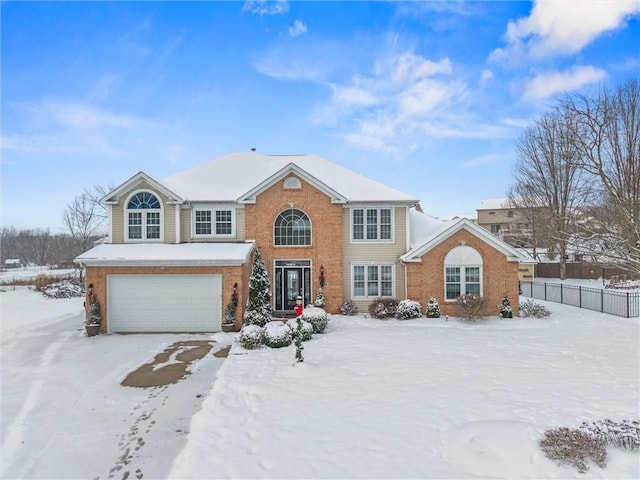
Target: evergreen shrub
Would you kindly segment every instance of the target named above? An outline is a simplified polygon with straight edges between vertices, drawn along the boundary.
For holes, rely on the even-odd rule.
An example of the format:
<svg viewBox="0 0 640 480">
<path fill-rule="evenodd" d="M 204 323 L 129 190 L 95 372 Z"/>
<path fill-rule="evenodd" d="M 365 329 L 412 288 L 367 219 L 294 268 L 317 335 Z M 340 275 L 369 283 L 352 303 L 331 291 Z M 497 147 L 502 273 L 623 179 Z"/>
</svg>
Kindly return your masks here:
<svg viewBox="0 0 640 480">
<path fill-rule="evenodd" d="M 311 339 L 313 334 L 313 326 L 310 322 L 301 319 L 301 341 L 307 341 Z M 291 330 L 294 336 L 296 334 L 298 327 L 298 319 L 292 318 L 287 321 L 287 325 Z"/>
<path fill-rule="evenodd" d="M 428 318 L 439 318 L 440 316 L 440 312 L 439 305 L 437 301 L 434 297 L 430 297 L 425 313 Z"/>
<path fill-rule="evenodd" d="M 303 313 L 300 318 L 305 321 L 311 324 L 313 328 L 313 333 L 323 333 L 327 325 L 328 319 L 327 314 L 325 310 L 317 307 L 308 307 L 304 309 Z"/>
<path fill-rule="evenodd" d="M 258 348 L 263 344 L 264 340 L 264 332 L 263 328 L 257 325 L 251 324 L 249 325 L 244 325 L 240 331 L 238 336 L 238 340 L 242 347 L 249 350 Z"/>
<path fill-rule="evenodd" d="M 280 321 L 271 321 L 266 324 L 264 328 L 264 344 L 272 348 L 282 348 L 291 345 L 293 338 L 293 333 L 289 326 Z"/>
<path fill-rule="evenodd" d="M 399 302 L 396 309 L 395 317 L 400 320 L 413 319 L 422 317 L 422 307 L 420 303 L 416 301 L 406 299 Z"/>
<path fill-rule="evenodd" d="M 502 300 L 501 304 L 498 305 L 498 313 L 501 318 L 513 318 L 513 312 L 512 308 L 510 304 L 510 301 L 506 293 L 505 293 Z"/>
</svg>

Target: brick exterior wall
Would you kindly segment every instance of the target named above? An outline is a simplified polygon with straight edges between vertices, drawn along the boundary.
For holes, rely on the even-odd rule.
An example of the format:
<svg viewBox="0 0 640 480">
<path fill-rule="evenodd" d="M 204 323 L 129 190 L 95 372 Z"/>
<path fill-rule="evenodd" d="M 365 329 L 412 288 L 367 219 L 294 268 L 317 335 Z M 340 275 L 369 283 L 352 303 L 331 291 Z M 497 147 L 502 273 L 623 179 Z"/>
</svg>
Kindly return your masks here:
<svg viewBox="0 0 640 480">
<path fill-rule="evenodd" d="M 486 316 L 498 316 L 498 306 L 502 301 L 504 293 L 508 294 L 515 316 L 519 314 L 518 302 L 519 296 L 518 269 L 518 262 L 509 262 L 505 255 L 463 228 L 436 246 L 422 257 L 422 263 L 406 263 L 407 273 L 408 297 L 413 300 L 419 301 L 425 308 L 430 297 L 434 297 L 438 301 L 442 315 L 457 316 L 456 303 L 445 301 L 444 270 L 444 258 L 450 250 L 463 244 L 473 248 L 481 255 L 483 263 L 482 271 L 483 295 L 487 301 Z"/>
<path fill-rule="evenodd" d="M 255 204 L 245 205 L 246 239 L 255 240 L 266 267 L 272 287 L 272 296 L 274 292 L 274 259 L 310 259 L 312 263 L 311 270 L 311 300 L 313 301 L 319 285 L 320 266 L 324 267 L 325 285 L 323 289 L 325 300 L 325 309 L 330 313 L 337 313 L 343 300 L 342 279 L 342 239 L 343 235 L 342 224 L 343 209 L 341 204 L 332 204 L 330 197 L 299 177 L 301 189 L 284 189 L 284 179 L 278 180 L 275 184 L 258 195 Z M 312 227 L 312 246 L 274 246 L 274 222 L 278 214 L 289 208 L 299 209 L 309 217 Z"/>
<path fill-rule="evenodd" d="M 87 267 L 85 280 L 86 290 L 85 308 L 88 313 L 90 306 L 89 285 L 93 285 L 92 291 L 94 298 L 98 300 L 101 306 L 102 322 L 100 332 L 108 333 L 107 279 L 107 275 L 118 274 L 148 274 L 159 275 L 182 274 L 222 274 L 222 315 L 224 315 L 224 309 L 231 298 L 234 283 L 238 282 L 238 308 L 236 312 L 236 330 L 242 326 L 242 317 L 246 300 L 246 291 L 251 269 L 251 260 L 245 266 L 227 266 L 223 267 L 209 266 L 167 267 Z"/>
</svg>

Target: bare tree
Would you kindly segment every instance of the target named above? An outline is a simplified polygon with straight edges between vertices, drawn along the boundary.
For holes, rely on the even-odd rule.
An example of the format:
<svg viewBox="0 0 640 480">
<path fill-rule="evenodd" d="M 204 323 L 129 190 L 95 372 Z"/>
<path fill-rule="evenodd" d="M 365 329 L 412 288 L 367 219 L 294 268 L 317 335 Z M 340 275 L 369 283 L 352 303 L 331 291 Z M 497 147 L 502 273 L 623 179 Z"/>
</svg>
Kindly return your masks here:
<svg viewBox="0 0 640 480">
<path fill-rule="evenodd" d="M 103 234 L 106 223 L 108 219 L 108 214 L 106 209 L 99 201 L 107 190 L 103 187 L 99 186 L 94 186 L 92 190 L 85 189 L 82 194 L 78 195 L 67 206 L 63 214 L 63 221 L 66 228 L 75 241 L 75 250 L 74 254 L 79 254 L 89 249 L 92 242 L 98 234 Z"/>
<path fill-rule="evenodd" d="M 547 217 L 549 223 L 546 227 L 553 232 L 553 239 L 558 251 L 560 263 L 560 278 L 566 278 L 566 265 L 567 245 L 574 229 L 576 212 L 589 201 L 591 194 L 590 177 L 576 165 L 579 152 L 575 129 L 571 124 L 575 121 L 568 110 L 558 109 L 541 117 L 531 126 L 526 129 L 520 138 L 516 147 L 516 161 L 513 171 L 514 184 L 510 192 L 510 201 L 524 210 L 528 208 L 538 218 Z M 536 228 L 540 229 L 539 223 Z"/>
<path fill-rule="evenodd" d="M 17 240 L 18 250 L 20 254 L 20 258 L 24 259 L 28 263 L 44 266 L 49 264 L 50 254 L 53 247 L 53 238 L 50 234 L 49 229 L 35 229 L 31 230 L 23 230 L 18 233 Z"/>
<path fill-rule="evenodd" d="M 576 121 L 573 125 L 581 152 L 578 165 L 599 180 L 601 191 L 599 206 L 601 211 L 606 213 L 584 229 L 581 241 L 594 254 L 605 256 L 610 261 L 640 276 L 640 86 L 636 80 L 632 80 L 611 90 L 603 89 L 594 98 L 584 95 L 569 96 L 560 107 L 569 111 Z"/>
</svg>

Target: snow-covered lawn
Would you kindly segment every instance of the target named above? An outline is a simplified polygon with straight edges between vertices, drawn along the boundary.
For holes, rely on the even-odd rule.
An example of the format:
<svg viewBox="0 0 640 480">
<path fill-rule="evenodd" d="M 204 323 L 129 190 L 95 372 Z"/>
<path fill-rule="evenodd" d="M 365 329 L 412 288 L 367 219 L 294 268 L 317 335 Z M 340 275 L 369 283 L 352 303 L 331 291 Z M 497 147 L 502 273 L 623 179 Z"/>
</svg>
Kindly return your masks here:
<svg viewBox="0 0 640 480">
<path fill-rule="evenodd" d="M 476 326 L 451 319 L 388 320 L 333 316 L 326 331 L 304 344 L 305 363 L 294 365 L 294 347 L 248 351 L 235 345 L 201 411 L 194 416 L 187 445 L 175 462 L 170 478 L 617 478 L 640 478 L 640 454 L 611 448 L 605 470 L 593 465 L 585 475 L 566 465 L 559 466 L 544 456 L 537 444 L 545 430 L 562 426 L 578 428 L 582 421 L 615 420 L 639 417 L 639 319 L 625 319 L 553 303 L 541 302 L 553 312 L 549 319 L 493 319 Z"/>
<path fill-rule="evenodd" d="M 159 388 L 137 389 L 119 386 L 122 378 L 173 342 L 202 335 L 104 335 L 87 339 L 82 330 L 82 299 L 47 299 L 29 289 L 0 291 L 1 313 L 1 478 L 101 478 L 164 478 L 619 478 L 640 478 L 640 454 L 611 448 L 605 470 L 594 465 L 583 476 L 569 466 L 558 466 L 543 455 L 537 444 L 546 429 L 609 418 L 615 421 L 639 416 L 640 322 L 542 301 L 553 313 L 549 319 L 493 319 L 478 325 L 435 319 L 381 321 L 356 317 L 333 316 L 325 332 L 304 343 L 304 363 L 294 365 L 295 347 L 246 351 L 236 344 L 225 361 L 209 355 L 194 367 L 194 373 L 177 384 Z"/>
</svg>

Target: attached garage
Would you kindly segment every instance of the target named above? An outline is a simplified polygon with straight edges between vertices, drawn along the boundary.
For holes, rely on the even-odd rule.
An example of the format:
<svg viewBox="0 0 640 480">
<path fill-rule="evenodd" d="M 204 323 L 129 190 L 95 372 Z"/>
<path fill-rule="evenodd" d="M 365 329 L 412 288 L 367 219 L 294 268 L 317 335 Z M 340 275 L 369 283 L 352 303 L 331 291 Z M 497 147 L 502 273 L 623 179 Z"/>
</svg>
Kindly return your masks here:
<svg viewBox="0 0 640 480">
<path fill-rule="evenodd" d="M 222 306 L 222 275 L 107 275 L 107 304 L 108 320 L 110 331 L 116 333 L 139 332 L 212 332 L 221 330 Z"/>
<path fill-rule="evenodd" d="M 236 327 L 241 323 L 245 296 L 244 287 L 248 282 L 251 269 L 251 257 L 255 247 L 253 243 L 222 243 L 157 244 L 102 244 L 77 257 L 76 262 L 86 268 L 85 279 L 87 298 L 87 312 L 92 301 L 98 301 L 101 307 L 102 321 L 100 332 L 105 333 L 116 333 L 217 332 L 222 330 L 223 311 L 234 293 L 240 302 L 236 316 Z"/>
</svg>

